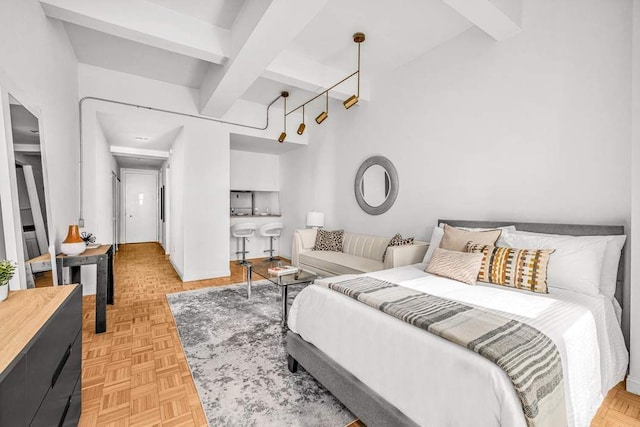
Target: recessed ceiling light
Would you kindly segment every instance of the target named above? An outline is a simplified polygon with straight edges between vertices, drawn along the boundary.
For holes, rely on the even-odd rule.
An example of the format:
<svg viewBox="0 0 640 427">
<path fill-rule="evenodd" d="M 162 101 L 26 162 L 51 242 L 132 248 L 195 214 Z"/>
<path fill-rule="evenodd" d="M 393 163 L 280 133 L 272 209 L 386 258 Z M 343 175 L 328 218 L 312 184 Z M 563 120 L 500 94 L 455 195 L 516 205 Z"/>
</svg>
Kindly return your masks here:
<svg viewBox="0 0 640 427">
<path fill-rule="evenodd" d="M 139 142 L 145 142 L 149 141 L 149 138 L 147 137 L 135 137 L 135 140 Z"/>
</svg>

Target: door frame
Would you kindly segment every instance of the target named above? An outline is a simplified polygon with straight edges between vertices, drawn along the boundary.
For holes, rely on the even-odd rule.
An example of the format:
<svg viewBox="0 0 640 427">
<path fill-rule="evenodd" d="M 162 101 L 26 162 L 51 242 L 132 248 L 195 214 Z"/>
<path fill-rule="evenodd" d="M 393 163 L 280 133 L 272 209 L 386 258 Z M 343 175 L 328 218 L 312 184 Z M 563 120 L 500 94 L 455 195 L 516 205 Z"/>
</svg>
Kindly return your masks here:
<svg viewBox="0 0 640 427">
<path fill-rule="evenodd" d="M 122 168 L 121 171 L 122 180 L 121 182 L 122 188 L 120 200 L 121 200 L 121 219 L 122 229 L 121 242 L 125 244 L 127 243 L 127 235 L 126 229 L 127 227 L 126 218 L 127 200 L 126 202 L 127 190 L 127 174 L 136 175 L 150 175 L 155 177 L 155 194 L 158 199 L 159 191 L 159 171 L 155 170 L 150 170 L 126 168 Z M 155 241 L 158 242 L 159 208 L 158 203 L 154 203 L 155 213 Z"/>
</svg>

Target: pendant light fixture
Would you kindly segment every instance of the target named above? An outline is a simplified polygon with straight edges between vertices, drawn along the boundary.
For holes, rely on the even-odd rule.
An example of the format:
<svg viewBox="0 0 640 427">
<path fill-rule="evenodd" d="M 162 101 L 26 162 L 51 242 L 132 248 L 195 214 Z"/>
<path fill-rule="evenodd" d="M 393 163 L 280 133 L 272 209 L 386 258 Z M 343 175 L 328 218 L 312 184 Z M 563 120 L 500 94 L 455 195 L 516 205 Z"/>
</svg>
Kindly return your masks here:
<svg viewBox="0 0 640 427">
<path fill-rule="evenodd" d="M 306 127 L 305 120 L 305 109 L 303 104 L 302 111 L 302 122 L 299 126 L 297 130 L 297 133 L 298 135 L 302 135 L 303 134 Z"/>
<path fill-rule="evenodd" d="M 297 134 L 302 135 L 306 129 L 305 118 L 305 106 L 323 95 L 326 97 L 325 110 L 318 115 L 314 120 L 320 125 L 328 116 L 329 92 L 331 90 L 353 77 L 357 75 L 357 92 L 342 103 L 347 110 L 359 102 L 360 90 L 360 75 L 361 43 L 365 41 L 365 33 L 358 32 L 353 35 L 353 41 L 358 44 L 357 63 L 357 70 L 302 104 L 290 111 L 286 111 L 286 97 L 288 97 L 288 92 L 282 92 L 281 95 L 285 99 L 284 120 L 284 126 L 285 128 L 278 139 L 279 142 L 284 142 L 286 135 L 286 116 L 302 108 L 303 112 L 303 120 L 297 130 Z"/>
<path fill-rule="evenodd" d="M 286 110 L 286 100 L 289 95 L 288 91 L 284 91 L 280 93 L 282 94 L 281 95 L 284 99 L 284 116 L 283 114 L 284 120 L 284 128 L 278 139 L 279 143 L 283 143 L 287 135 L 286 132 L 286 115 L 287 117 Z"/>
<path fill-rule="evenodd" d="M 365 35 L 360 32 L 353 34 L 353 39 L 355 43 L 357 43 L 358 47 L 357 62 L 357 94 L 350 97 L 343 102 L 344 107 L 347 109 L 358 103 L 359 99 L 360 91 L 360 56 L 361 58 L 360 52 L 361 44 L 365 39 Z"/>
<path fill-rule="evenodd" d="M 329 102 L 328 91 L 325 92 L 326 96 L 326 106 L 325 111 L 324 111 L 317 116 L 315 120 L 318 123 L 316 124 L 321 124 L 328 116 Z"/>
</svg>

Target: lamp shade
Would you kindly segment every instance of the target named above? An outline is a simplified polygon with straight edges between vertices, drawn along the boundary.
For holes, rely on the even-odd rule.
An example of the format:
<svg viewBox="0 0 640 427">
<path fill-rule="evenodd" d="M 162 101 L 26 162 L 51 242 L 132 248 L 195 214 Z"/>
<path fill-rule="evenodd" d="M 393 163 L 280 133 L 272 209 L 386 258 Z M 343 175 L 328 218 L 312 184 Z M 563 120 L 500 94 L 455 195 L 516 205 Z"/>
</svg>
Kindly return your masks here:
<svg viewBox="0 0 640 427">
<path fill-rule="evenodd" d="M 324 213 L 320 212 L 308 212 L 306 218 L 306 226 L 311 227 L 323 227 L 324 225 Z"/>
</svg>

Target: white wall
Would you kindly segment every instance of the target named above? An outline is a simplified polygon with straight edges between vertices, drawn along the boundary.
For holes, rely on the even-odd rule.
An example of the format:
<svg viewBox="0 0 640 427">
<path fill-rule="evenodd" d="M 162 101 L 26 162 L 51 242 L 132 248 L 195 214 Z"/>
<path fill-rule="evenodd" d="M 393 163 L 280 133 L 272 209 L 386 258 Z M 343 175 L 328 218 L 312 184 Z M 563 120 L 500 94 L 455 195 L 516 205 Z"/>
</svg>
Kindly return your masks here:
<svg viewBox="0 0 640 427">
<path fill-rule="evenodd" d="M 144 110 L 146 114 L 164 122 L 171 122 L 182 129 L 172 148 L 173 152 L 169 160 L 169 191 L 171 195 L 169 242 L 170 260 L 184 281 L 195 280 L 229 275 L 228 246 L 219 242 L 228 242 L 229 228 L 229 198 L 230 182 L 229 133 L 232 126 L 226 126 L 219 123 L 163 113 Z M 188 88 L 85 65 L 79 65 L 80 97 L 91 96 L 144 105 L 192 114 L 196 113 L 194 99 L 197 99 L 197 92 Z M 85 116 L 94 115 L 97 110 L 120 114 L 136 114 L 137 108 L 87 101 L 84 106 Z"/>
<path fill-rule="evenodd" d="M 396 232 L 426 240 L 438 218 L 483 219 L 630 225 L 630 124 L 631 2 L 624 1 L 580 0 L 524 0 L 522 34 L 498 43 L 477 29 L 469 30 L 411 63 L 374 82 L 373 100 L 346 111 L 335 104 L 331 117 L 320 126 L 311 126 L 309 147 L 281 156 L 283 210 L 289 214 L 288 229 L 304 226 L 304 213 L 310 209 L 326 212 L 327 227 L 391 236 Z M 380 216 L 369 216 L 358 207 L 352 190 L 355 173 L 362 161 L 373 154 L 389 157 L 399 172 L 399 197 L 390 211 Z"/>
<path fill-rule="evenodd" d="M 83 139 L 82 161 L 83 175 L 83 186 L 82 184 L 84 226 L 81 230 L 94 234 L 97 243 L 108 244 L 113 244 L 113 224 L 112 217 L 114 200 L 112 196 L 112 173 L 120 174 L 116 160 L 110 151 L 110 146 L 100 123 L 96 118 L 95 107 L 90 105 L 83 110 L 83 121 L 82 125 Z M 86 295 L 95 294 L 96 290 L 96 265 L 82 266 L 83 293 Z"/>
<path fill-rule="evenodd" d="M 627 255 L 627 265 L 631 264 L 631 275 L 630 279 L 632 286 L 630 306 L 630 357 L 630 370 L 626 385 L 627 390 L 640 395 L 640 297 L 637 293 L 640 285 L 640 259 L 637 255 L 640 251 L 640 0 L 634 0 L 633 4 L 632 69 L 632 122 L 631 169 L 631 235 L 626 247 L 630 246 L 633 257 Z"/>
<path fill-rule="evenodd" d="M 232 190 L 273 191 L 279 191 L 279 155 L 232 150 L 230 151 L 230 174 L 231 172 L 230 184 Z"/>
<path fill-rule="evenodd" d="M 169 215 L 170 220 L 169 241 L 169 250 L 170 260 L 176 271 L 180 277 L 184 277 L 184 228 L 185 224 L 184 215 L 184 193 L 182 190 L 185 185 L 184 177 L 185 173 L 184 148 L 185 142 L 181 131 L 174 142 L 168 163 L 169 173 L 169 190 L 170 194 Z"/>
<path fill-rule="evenodd" d="M 1 9 L 12 13 L 0 13 L 0 83 L 16 96 L 21 103 L 34 106 L 40 110 L 43 129 L 44 146 L 47 164 L 52 224 L 50 228 L 53 232 L 51 239 L 58 247 L 66 235 L 68 225 L 77 221 L 78 211 L 78 116 L 77 101 L 78 91 L 77 62 L 61 23 L 47 19 L 37 0 L 3 0 Z"/>
</svg>

